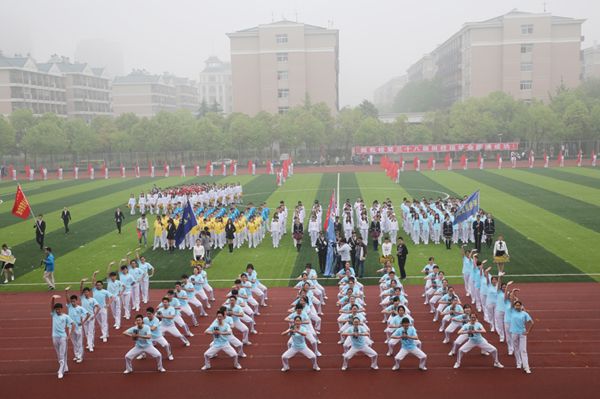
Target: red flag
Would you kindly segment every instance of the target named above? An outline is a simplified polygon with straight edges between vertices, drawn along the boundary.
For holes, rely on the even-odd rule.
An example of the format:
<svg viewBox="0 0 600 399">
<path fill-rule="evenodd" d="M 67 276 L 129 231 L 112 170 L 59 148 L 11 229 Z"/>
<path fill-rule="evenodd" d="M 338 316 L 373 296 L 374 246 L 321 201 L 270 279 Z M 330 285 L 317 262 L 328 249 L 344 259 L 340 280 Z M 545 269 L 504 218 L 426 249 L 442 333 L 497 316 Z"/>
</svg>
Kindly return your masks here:
<svg viewBox="0 0 600 399">
<path fill-rule="evenodd" d="M 323 231 L 327 232 L 328 227 L 331 216 L 333 209 L 336 205 L 335 204 L 335 190 L 334 190 L 331 195 L 326 215 L 325 220 L 324 227 Z"/>
<path fill-rule="evenodd" d="M 270 160 L 268 160 L 266 164 L 266 173 L 268 174 L 272 174 L 273 172 L 272 168 L 272 164 Z"/>
<path fill-rule="evenodd" d="M 247 165 L 248 173 L 249 174 L 253 173 L 252 172 L 252 162 L 253 161 L 249 160 Z"/>
<path fill-rule="evenodd" d="M 27 219 L 31 212 L 31 208 L 29 203 L 23 191 L 22 190 L 19 184 L 17 190 L 15 197 L 15 201 L 12 210 L 13 215 L 23 219 Z"/>
</svg>

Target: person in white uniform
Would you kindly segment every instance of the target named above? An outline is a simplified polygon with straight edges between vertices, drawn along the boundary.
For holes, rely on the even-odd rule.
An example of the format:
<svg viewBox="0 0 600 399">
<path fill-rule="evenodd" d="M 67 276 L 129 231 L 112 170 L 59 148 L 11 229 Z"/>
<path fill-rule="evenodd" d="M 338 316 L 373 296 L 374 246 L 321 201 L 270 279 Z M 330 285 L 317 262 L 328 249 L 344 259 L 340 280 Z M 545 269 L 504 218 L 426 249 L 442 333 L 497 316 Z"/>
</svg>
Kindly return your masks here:
<svg viewBox="0 0 600 399">
<path fill-rule="evenodd" d="M 303 355 L 312 362 L 313 371 L 321 371 L 317 363 L 317 355 L 311 350 L 310 350 L 306 344 L 306 338 L 309 332 L 307 328 L 302 325 L 302 316 L 295 316 L 293 323 L 287 330 L 283 331 L 281 335 L 289 335 L 291 338 L 291 342 L 289 345 L 287 350 L 283 353 L 282 358 L 283 367 L 281 371 L 285 372 L 289 370 L 289 360 L 299 353 Z"/>
<path fill-rule="evenodd" d="M 128 351 L 125 356 L 126 369 L 125 369 L 124 374 L 128 374 L 133 372 L 132 360 L 143 354 L 149 355 L 156 360 L 157 368 L 158 372 L 166 372 L 162 365 L 162 355 L 154 346 L 152 342 L 151 331 L 150 327 L 144 324 L 142 315 L 137 315 L 135 318 L 135 326 L 132 327 L 123 332 L 123 334 L 132 338 L 135 344 L 133 348 Z"/>
</svg>

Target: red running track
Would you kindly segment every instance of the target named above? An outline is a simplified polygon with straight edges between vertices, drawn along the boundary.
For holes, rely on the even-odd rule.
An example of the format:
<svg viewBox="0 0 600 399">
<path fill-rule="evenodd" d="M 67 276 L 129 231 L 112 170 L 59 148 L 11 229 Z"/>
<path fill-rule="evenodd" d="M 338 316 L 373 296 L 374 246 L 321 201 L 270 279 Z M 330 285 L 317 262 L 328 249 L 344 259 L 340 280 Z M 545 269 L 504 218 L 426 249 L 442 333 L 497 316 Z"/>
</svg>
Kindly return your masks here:
<svg viewBox="0 0 600 399">
<path fill-rule="evenodd" d="M 154 372 L 154 362 L 150 360 L 134 361 L 135 373 L 123 376 L 124 363 L 123 356 L 132 345 L 130 340 L 113 329 L 108 343 L 97 342 L 95 353 L 86 352 L 83 364 L 68 363 L 70 370 L 62 381 L 56 378 L 57 362 L 50 338 L 49 293 L 0 294 L 0 391 L 5 398 L 69 398 L 85 396 L 89 398 L 118 398 L 132 395 L 142 398 L 165 397 L 172 394 L 185 395 L 189 392 L 205 395 L 216 394 L 221 398 L 240 397 L 251 398 L 269 396 L 273 398 L 301 394 L 306 397 L 390 397 L 394 395 L 421 395 L 425 397 L 444 395 L 483 395 L 488 398 L 562 397 L 566 392 L 576 399 L 597 397 L 600 387 L 600 286 L 594 283 L 521 284 L 521 297 L 536 323 L 528 343 L 530 362 L 534 374 L 528 375 L 515 368 L 514 358 L 507 356 L 506 345 L 499 343 L 496 334 L 488 334 L 487 339 L 499 348 L 501 362 L 507 367 L 502 370 L 492 368 L 492 360 L 473 351 L 465 356 L 461 369 L 453 370 L 454 359 L 447 356 L 449 345 L 444 345 L 436 323 L 432 323 L 428 308 L 421 303 L 421 286 L 407 286 L 410 305 L 424 350 L 428 355 L 428 372 L 418 372 L 416 358 L 405 358 L 400 371 L 391 372 L 392 359 L 384 356 L 387 348 L 377 301 L 378 287 L 366 287 L 368 314 L 375 350 L 380 354 L 378 371 L 370 371 L 368 359 L 360 355 L 351 360 L 349 370 L 341 372 L 341 346 L 337 344 L 337 309 L 333 302 L 335 288 L 327 287 L 330 300 L 324 308 L 320 350 L 324 356 L 319 358 L 320 372 L 313 372 L 307 359 L 297 357 L 291 360 L 292 371 L 282 374 L 280 357 L 285 348 L 287 338 L 279 335 L 288 326 L 283 320 L 294 293 L 290 287 L 269 290 L 270 304 L 257 319 L 258 335 L 251 336 L 254 345 L 246 347 L 247 358 L 240 360 L 244 370 L 234 370 L 228 358 L 215 358 L 210 371 L 200 371 L 209 338 L 202 333 L 213 317 L 202 318 L 200 327 L 193 328 L 192 346 L 187 349 L 171 338 L 175 361 L 165 360 L 166 374 Z M 151 303 L 155 303 L 163 291 L 153 290 Z M 224 296 L 224 290 L 217 290 L 217 298 Z"/>
</svg>

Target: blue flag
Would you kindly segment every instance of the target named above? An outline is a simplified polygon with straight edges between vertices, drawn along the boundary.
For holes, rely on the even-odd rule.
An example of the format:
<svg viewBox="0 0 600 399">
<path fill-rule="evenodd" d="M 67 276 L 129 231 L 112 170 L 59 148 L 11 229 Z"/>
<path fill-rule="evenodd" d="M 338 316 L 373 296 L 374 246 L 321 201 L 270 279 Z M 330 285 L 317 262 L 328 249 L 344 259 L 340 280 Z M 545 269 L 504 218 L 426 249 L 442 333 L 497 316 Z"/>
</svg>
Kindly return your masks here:
<svg viewBox="0 0 600 399">
<path fill-rule="evenodd" d="M 479 190 L 477 190 L 467 198 L 467 199 L 456 212 L 455 215 L 453 224 L 457 224 L 462 222 L 466 220 L 471 216 L 476 215 L 479 211 Z"/>
<path fill-rule="evenodd" d="M 193 211 L 193 208 L 188 200 L 183 209 L 183 214 L 175 234 L 176 248 L 184 241 L 187 234 L 197 225 L 197 221 Z"/>
<path fill-rule="evenodd" d="M 325 276 L 332 276 L 334 272 L 334 246 L 336 245 L 335 222 L 336 205 L 335 196 L 335 192 L 333 192 L 330 201 L 328 208 L 328 212 L 327 219 L 325 224 L 326 234 L 326 238 L 328 242 L 328 245 L 326 261 Z"/>
</svg>

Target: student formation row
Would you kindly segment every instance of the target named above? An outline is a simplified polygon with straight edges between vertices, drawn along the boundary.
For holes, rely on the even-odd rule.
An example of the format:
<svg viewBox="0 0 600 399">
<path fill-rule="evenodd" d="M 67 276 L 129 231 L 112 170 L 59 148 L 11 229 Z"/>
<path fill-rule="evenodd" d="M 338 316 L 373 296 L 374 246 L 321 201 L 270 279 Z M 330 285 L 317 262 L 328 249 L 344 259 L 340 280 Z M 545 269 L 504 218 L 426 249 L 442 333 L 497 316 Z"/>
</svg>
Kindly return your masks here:
<svg viewBox="0 0 600 399">
<path fill-rule="evenodd" d="M 448 356 L 457 356 L 454 368 L 460 367 L 463 356 L 473 348 L 479 348 L 483 354 L 492 356 L 494 367 L 502 368 L 497 349 L 483 337 L 487 332 L 483 322 L 507 344 L 508 354 L 515 357 L 516 366 L 530 374 L 527 353 L 527 337 L 534 323 L 517 297 L 518 289 L 511 289 L 511 282 L 503 283 L 500 276 L 491 276 L 474 251 L 464 252 L 462 257 L 465 288 L 471 304 L 463 303 L 432 258 L 423 269 L 425 283 L 423 295 L 425 305 L 429 306 L 434 322 L 440 322 L 439 332 L 444 334 L 443 343 L 450 343 L 453 334 L 458 331 Z M 142 256 L 122 266 L 119 272 L 109 270 L 106 286 L 93 275 L 92 288 L 85 286 L 87 279 L 82 280 L 80 297 L 65 292 L 67 311 L 56 301 L 61 296 L 52 296 L 52 337 L 59 363 L 58 378 L 68 371 L 67 351 L 68 337 L 72 343 L 75 363 L 82 363 L 84 355 L 84 337 L 88 351 L 94 351 L 96 323 L 100 329 L 100 340 L 108 342 L 108 308 L 112 313 L 115 329 L 120 329 L 122 318 L 129 320 L 133 312 L 140 312 L 141 303 L 148 303 L 145 274 L 151 277 L 153 268 Z M 164 371 L 162 355 L 156 346 L 163 348 L 169 360 L 174 360 L 166 335 L 179 339 L 186 346 L 191 346 L 188 337 L 194 336 L 184 318 L 189 318 L 194 327 L 199 325 L 197 316 L 208 316 L 206 311 L 216 299 L 202 266 L 194 268 L 190 276 L 185 275 L 166 294 L 156 308 L 146 306 L 145 315 L 135 315 L 135 325 L 122 332 L 134 339 L 134 347 L 125 354 L 125 374 L 133 371 L 133 360 L 150 356 L 156 359 L 158 371 Z M 268 298 L 268 290 L 259 280 L 253 265 L 249 265 L 235 282 L 205 333 L 212 336 L 212 342 L 204 354 L 204 370 L 211 369 L 211 359 L 221 353 L 231 357 L 235 368 L 241 368 L 239 359 L 245 357 L 244 346 L 251 345 L 250 334 L 256 334 L 255 320 Z M 322 311 L 328 299 L 325 288 L 318 282 L 317 273 L 308 264 L 295 287 L 296 295 L 285 321 L 288 326 L 281 334 L 288 336 L 287 348 L 282 357 L 282 371 L 289 371 L 289 359 L 300 353 L 310 359 L 315 370 L 319 370 L 318 364 Z M 378 302 L 381 309 L 388 348 L 387 356 L 395 356 L 394 370 L 398 369 L 402 360 L 410 353 L 419 359 L 419 369 L 426 370 L 427 357 L 422 347 L 402 284 L 392 266 L 388 262 L 381 271 Z M 337 275 L 339 279 L 336 305 L 339 313 L 337 320 L 342 348 L 342 370 L 346 370 L 355 354 L 363 353 L 371 359 L 371 368 L 377 369 L 377 354 L 372 348 L 371 330 L 367 318 L 367 301 L 363 285 L 358 281 L 350 264 L 346 263 Z M 479 321 L 476 311 L 483 313 L 483 321 Z M 400 342 L 400 349 L 395 353 L 395 348 Z"/>
</svg>

